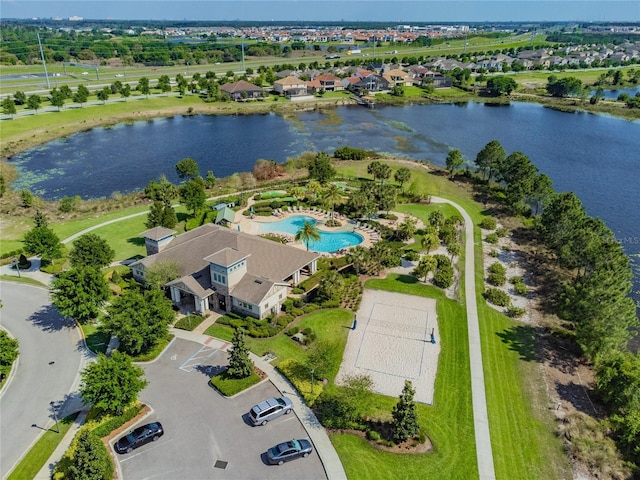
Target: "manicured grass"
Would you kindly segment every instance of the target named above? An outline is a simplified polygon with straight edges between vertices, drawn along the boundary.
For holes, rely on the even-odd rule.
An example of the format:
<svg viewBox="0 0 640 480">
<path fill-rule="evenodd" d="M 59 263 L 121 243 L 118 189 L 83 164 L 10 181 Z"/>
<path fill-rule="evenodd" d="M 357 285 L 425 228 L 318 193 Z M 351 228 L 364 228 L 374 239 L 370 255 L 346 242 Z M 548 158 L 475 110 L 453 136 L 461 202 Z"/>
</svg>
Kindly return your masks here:
<svg viewBox="0 0 640 480">
<path fill-rule="evenodd" d="M 97 324 L 83 324 L 82 328 L 85 338 L 86 343 L 88 348 L 95 353 L 105 353 L 107 349 L 110 339 L 110 335 L 99 331 Z"/>
<path fill-rule="evenodd" d="M 562 439 L 554 434 L 555 427 L 548 406 L 548 401 L 537 363 L 534 330 L 531 326 L 517 322 L 503 315 L 486 305 L 479 305 L 479 313 L 487 402 L 496 475 L 498 479 L 516 478 L 525 480 L 566 478 L 570 477 L 570 468 L 566 457 L 563 453 Z M 541 383 L 537 385 L 526 385 L 537 378 Z"/>
<path fill-rule="evenodd" d="M 441 290 L 419 283 L 414 277 L 394 274 L 384 279 L 372 279 L 366 282 L 366 288 L 379 289 L 437 299 L 437 308 L 441 348 L 435 387 L 434 405 L 418 404 L 417 409 L 420 424 L 426 431 L 434 446 L 434 450 L 430 453 L 417 455 L 401 455 L 382 452 L 373 448 L 364 440 L 354 435 L 333 433 L 331 439 L 343 463 L 349 479 L 427 478 L 442 479 L 462 479 L 477 478 L 471 404 L 469 359 L 465 310 L 463 305 L 446 297 Z M 376 416 L 384 412 L 388 415 L 398 398 L 373 395 L 367 407 L 371 415 Z"/>
<path fill-rule="evenodd" d="M 91 232 L 105 239 L 110 246 L 115 250 L 115 259 L 124 259 L 132 257 L 136 255 L 146 255 L 144 240 L 139 234 L 147 230 L 145 223 L 147 219 L 147 215 L 141 215 L 129 219 L 103 226 Z"/>
<path fill-rule="evenodd" d="M 29 284 L 46 288 L 48 288 L 46 285 L 32 278 L 24 277 L 20 277 L 9 275 L 0 275 L 0 280 L 11 281 L 13 282 Z"/>
<path fill-rule="evenodd" d="M 169 334 L 167 338 L 161 340 L 156 344 L 154 348 L 147 352 L 139 355 L 135 357 L 133 357 L 133 361 L 138 362 L 146 362 L 154 360 L 159 356 L 160 356 L 165 349 L 174 338 L 174 334 Z"/>
<path fill-rule="evenodd" d="M 302 330 L 310 326 L 316 334 L 318 341 L 328 341 L 335 342 L 335 354 L 340 360 L 344 350 L 349 329 L 353 320 L 353 312 L 341 309 L 321 309 L 304 316 L 290 325 L 296 325 Z M 260 339 L 245 336 L 246 345 L 254 354 L 261 356 L 267 351 L 273 352 L 277 357 L 274 364 L 286 359 L 293 358 L 303 363 L 306 358 L 306 349 L 282 332 L 273 337 Z M 226 341 L 231 341 L 233 333 L 232 327 L 213 324 L 204 333 Z"/>
<path fill-rule="evenodd" d="M 260 378 L 257 374 L 253 373 L 249 377 L 238 379 L 228 376 L 226 369 L 223 372 L 211 378 L 210 383 L 225 396 L 230 397 L 260 382 Z"/>
<path fill-rule="evenodd" d="M 55 431 L 55 425 L 44 433 L 7 478 L 7 480 L 32 480 L 45 464 L 67 432 L 72 426 L 77 414 L 59 420 L 60 434 Z"/>
<path fill-rule="evenodd" d="M 176 322 L 174 326 L 176 328 L 188 331 L 192 331 L 199 325 L 204 321 L 205 317 L 198 315 L 187 315 Z"/>
</svg>

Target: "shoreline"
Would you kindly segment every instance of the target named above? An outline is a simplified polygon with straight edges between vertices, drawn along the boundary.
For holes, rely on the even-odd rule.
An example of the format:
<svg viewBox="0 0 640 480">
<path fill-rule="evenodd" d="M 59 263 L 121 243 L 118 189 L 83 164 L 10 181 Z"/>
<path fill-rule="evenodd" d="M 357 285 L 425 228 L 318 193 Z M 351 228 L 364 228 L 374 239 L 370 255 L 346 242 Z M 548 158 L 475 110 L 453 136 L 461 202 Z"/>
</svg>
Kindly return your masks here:
<svg viewBox="0 0 640 480">
<path fill-rule="evenodd" d="M 104 116 L 90 115 L 99 105 L 82 108 L 89 112 L 86 118 L 49 125 L 45 128 L 38 128 L 3 139 L 1 148 L 3 166 L 7 165 L 6 160 L 19 153 L 52 141 L 99 127 L 109 127 L 119 124 L 179 115 L 187 116 L 200 115 L 240 115 L 273 114 L 284 115 L 294 112 L 313 110 L 331 109 L 339 106 L 356 105 L 356 101 L 351 98 L 318 98 L 308 102 L 279 102 L 239 104 L 235 102 L 208 104 L 203 102 L 196 96 L 187 96 L 177 101 L 188 100 L 182 105 L 176 104 L 163 107 L 135 110 L 140 105 L 130 101 L 131 111 L 109 114 Z M 605 115 L 633 122 L 640 121 L 640 110 L 630 109 L 605 101 L 595 106 L 576 98 L 549 98 L 525 92 L 517 93 L 509 97 L 484 97 L 472 94 L 443 98 L 432 96 L 376 99 L 376 104 L 386 106 L 395 106 L 476 103 L 481 104 L 505 105 L 513 102 L 536 103 L 544 107 L 567 113 L 580 112 Z M 56 115 L 79 110 L 71 107 L 61 112 L 46 112 L 39 115 Z M 22 121 L 23 119 L 2 120 L 2 122 Z"/>
</svg>

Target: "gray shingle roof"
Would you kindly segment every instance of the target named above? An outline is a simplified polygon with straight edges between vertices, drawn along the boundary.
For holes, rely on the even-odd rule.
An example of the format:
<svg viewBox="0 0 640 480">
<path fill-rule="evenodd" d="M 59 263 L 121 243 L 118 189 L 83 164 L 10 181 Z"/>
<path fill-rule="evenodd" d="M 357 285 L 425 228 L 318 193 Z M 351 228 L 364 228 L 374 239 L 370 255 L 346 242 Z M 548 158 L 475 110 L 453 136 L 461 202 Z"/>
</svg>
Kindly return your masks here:
<svg viewBox="0 0 640 480">
<path fill-rule="evenodd" d="M 143 238 L 148 238 L 152 240 L 157 241 L 165 238 L 175 234 L 177 231 L 160 226 L 158 226 L 145 231 L 140 234 Z"/>
</svg>

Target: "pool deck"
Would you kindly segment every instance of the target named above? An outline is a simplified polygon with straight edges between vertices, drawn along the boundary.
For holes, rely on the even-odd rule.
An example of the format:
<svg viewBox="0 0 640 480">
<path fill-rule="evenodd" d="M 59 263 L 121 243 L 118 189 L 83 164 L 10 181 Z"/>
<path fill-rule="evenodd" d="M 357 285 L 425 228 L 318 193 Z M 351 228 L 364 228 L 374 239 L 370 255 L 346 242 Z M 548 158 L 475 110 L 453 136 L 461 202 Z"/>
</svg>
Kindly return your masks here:
<svg viewBox="0 0 640 480">
<path fill-rule="evenodd" d="M 335 213 L 335 218 L 343 224 L 338 227 L 328 227 L 323 223 L 331 218 L 323 213 L 311 210 L 302 210 L 290 211 L 283 209 L 282 215 L 258 216 L 251 218 L 242 214 L 244 210 L 236 212 L 234 221 L 230 227 L 252 235 L 260 235 L 258 223 L 263 223 L 276 222 L 291 216 L 307 216 L 315 219 L 319 230 L 329 232 L 354 232 L 359 234 L 363 237 L 363 241 L 360 245 L 369 249 L 379 238 L 377 232 L 357 227 L 357 222 Z M 306 250 L 304 243 L 299 241 L 291 241 L 288 245 Z M 319 252 L 324 256 L 334 256 L 338 253 L 329 253 Z M 249 202 L 248 209 L 253 202 Z"/>
</svg>

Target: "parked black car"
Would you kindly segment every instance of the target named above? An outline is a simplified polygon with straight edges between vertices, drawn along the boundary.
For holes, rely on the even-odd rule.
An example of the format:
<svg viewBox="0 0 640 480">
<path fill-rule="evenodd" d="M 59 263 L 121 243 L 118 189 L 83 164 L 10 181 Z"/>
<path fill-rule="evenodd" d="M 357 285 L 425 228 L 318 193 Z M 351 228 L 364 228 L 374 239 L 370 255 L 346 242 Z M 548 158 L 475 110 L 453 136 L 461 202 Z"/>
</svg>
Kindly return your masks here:
<svg viewBox="0 0 640 480">
<path fill-rule="evenodd" d="M 285 462 L 300 457 L 308 457 L 313 449 L 311 443 L 308 439 L 300 439 L 298 440 L 294 439 L 289 441 L 281 443 L 267 450 L 267 459 L 270 464 L 274 465 L 276 464 L 281 465 Z"/>
<path fill-rule="evenodd" d="M 160 422 L 155 422 L 141 426 L 133 430 L 118 440 L 115 444 L 115 450 L 119 453 L 129 453 L 134 449 L 152 441 L 155 441 L 165 433 Z"/>
</svg>

